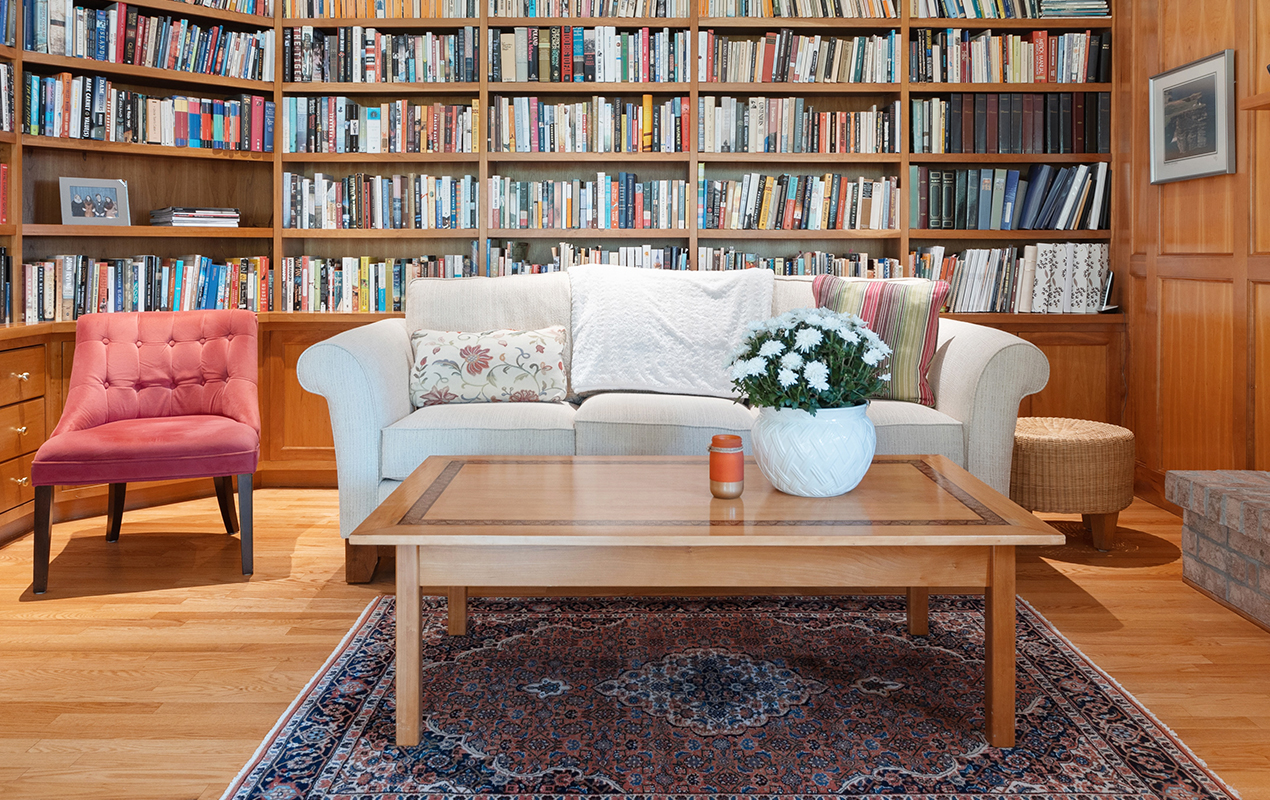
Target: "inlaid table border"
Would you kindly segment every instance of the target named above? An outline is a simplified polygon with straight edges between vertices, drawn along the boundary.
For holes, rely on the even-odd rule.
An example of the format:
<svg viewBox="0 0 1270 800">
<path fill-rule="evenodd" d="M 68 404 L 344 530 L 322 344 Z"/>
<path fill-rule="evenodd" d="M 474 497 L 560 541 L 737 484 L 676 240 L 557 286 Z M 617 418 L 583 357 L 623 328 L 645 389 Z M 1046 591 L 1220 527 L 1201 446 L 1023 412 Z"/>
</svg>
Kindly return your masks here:
<svg viewBox="0 0 1270 800">
<path fill-rule="evenodd" d="M 889 460 L 885 463 L 911 465 L 976 515 L 979 519 L 897 520 L 851 519 L 752 520 L 711 520 L 697 519 L 675 520 L 477 519 L 427 519 L 426 515 L 465 465 L 506 465 L 539 466 L 560 464 L 557 459 L 498 459 L 453 457 L 400 519 L 397 525 L 462 527 L 488 526 L 617 527 L 749 527 L 956 527 L 1005 525 L 1008 521 L 921 459 L 905 459 Z M 679 459 L 669 460 L 607 460 L 596 463 L 606 465 L 682 465 L 686 463 L 707 463 L 706 459 Z"/>
</svg>

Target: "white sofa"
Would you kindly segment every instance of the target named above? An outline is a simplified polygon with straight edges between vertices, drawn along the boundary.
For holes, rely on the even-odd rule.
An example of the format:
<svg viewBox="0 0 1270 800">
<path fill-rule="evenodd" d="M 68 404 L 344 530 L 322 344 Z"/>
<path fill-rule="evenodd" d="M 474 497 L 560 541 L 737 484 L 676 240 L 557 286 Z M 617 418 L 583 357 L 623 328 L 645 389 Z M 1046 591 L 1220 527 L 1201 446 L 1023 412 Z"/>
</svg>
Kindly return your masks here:
<svg viewBox="0 0 1270 800">
<path fill-rule="evenodd" d="M 429 455 L 704 455 L 714 433 L 739 433 L 747 445 L 757 411 L 723 398 L 626 392 L 599 393 L 575 403 L 510 403 L 445 405 L 413 409 L 407 386 L 412 360 L 410 333 L 421 328 L 456 331 L 541 328 L 559 324 L 570 330 L 572 294 L 566 273 L 486 279 L 417 279 L 408 286 L 405 318 L 380 321 L 339 334 L 307 349 L 299 359 L 298 374 L 302 387 L 327 399 L 336 448 L 341 534 L 345 537 L 407 476 Z M 868 412 L 877 427 L 878 454 L 944 454 L 1002 493 L 1008 493 L 1014 431 L 1020 399 L 1045 387 L 1049 371 L 1048 360 L 1035 346 L 1010 334 L 965 322 L 941 320 L 937 352 L 929 372 L 936 406 L 885 400 L 873 401 Z M 772 314 L 814 305 L 809 278 L 777 278 L 773 289 Z M 568 370 L 572 342 L 567 342 L 564 356 Z"/>
</svg>

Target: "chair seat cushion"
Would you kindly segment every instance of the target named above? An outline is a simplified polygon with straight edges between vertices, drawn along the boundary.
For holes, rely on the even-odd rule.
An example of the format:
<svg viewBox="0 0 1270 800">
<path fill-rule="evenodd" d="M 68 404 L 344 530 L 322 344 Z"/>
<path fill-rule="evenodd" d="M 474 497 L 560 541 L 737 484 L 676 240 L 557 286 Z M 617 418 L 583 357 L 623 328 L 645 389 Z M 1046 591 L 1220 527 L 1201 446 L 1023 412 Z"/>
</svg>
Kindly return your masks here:
<svg viewBox="0 0 1270 800">
<path fill-rule="evenodd" d="M 222 476 L 255 473 L 259 455 L 259 436 L 251 426 L 225 417 L 206 415 L 120 420 L 81 430 L 67 431 L 51 437 L 39 449 L 32 465 L 32 482 L 36 485 L 63 485 L 113 483 Z"/>
<path fill-rule="evenodd" d="M 574 453 L 574 406 L 561 402 L 533 403 L 472 403 L 426 406 L 382 430 L 381 478 L 403 480 L 430 455 L 570 455 Z"/>
<path fill-rule="evenodd" d="M 614 392 L 599 394 L 585 399 L 577 413 L 575 422 L 577 455 L 685 455 L 706 456 L 714 434 L 733 434 L 741 436 L 746 453 L 750 452 L 749 433 L 757 412 L 731 400 L 713 397 Z"/>
<path fill-rule="evenodd" d="M 875 425 L 877 437 L 877 455 L 933 454 L 946 456 L 962 467 L 966 466 L 963 424 L 955 418 L 918 403 L 893 400 L 871 400 L 868 415 Z"/>
</svg>

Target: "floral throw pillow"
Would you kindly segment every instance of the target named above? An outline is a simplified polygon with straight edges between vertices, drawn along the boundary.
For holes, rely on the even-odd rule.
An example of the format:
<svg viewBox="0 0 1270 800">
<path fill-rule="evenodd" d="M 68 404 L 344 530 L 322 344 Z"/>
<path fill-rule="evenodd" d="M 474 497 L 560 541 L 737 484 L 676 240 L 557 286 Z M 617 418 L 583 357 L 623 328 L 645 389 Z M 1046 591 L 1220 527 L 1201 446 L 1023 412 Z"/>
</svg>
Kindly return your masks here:
<svg viewBox="0 0 1270 800">
<path fill-rule="evenodd" d="M 565 326 L 553 326 L 545 329 L 528 331 L 498 330 L 472 333 L 418 330 L 411 337 L 414 360 L 410 376 L 410 395 L 413 407 L 458 403 L 506 402 L 547 402 L 563 400 L 566 394 L 566 377 L 563 364 Z"/>
</svg>

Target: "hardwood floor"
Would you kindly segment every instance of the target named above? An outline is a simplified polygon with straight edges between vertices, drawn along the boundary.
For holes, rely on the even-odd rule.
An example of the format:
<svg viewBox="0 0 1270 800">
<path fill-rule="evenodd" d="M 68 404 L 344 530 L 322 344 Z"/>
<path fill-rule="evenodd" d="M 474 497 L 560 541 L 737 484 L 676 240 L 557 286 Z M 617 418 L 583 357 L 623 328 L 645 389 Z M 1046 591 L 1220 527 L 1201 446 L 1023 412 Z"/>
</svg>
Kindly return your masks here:
<svg viewBox="0 0 1270 800">
<path fill-rule="evenodd" d="M 389 572 L 382 563 L 375 583 L 352 587 L 343 582 L 343 542 L 337 537 L 337 498 L 333 491 L 263 490 L 256 492 L 256 572 L 249 581 L 239 573 L 238 539 L 225 536 L 215 498 L 126 513 L 120 543 L 106 544 L 104 517 L 55 525 L 49 594 L 37 599 L 30 591 L 32 547 L 29 537 L 0 548 L 0 797 L 10 800 L 217 798 L 373 595 L 392 590 Z M 1140 500 L 1120 516 L 1117 548 L 1108 555 L 1092 550 L 1087 534 L 1070 536 L 1068 546 L 1019 551 L 1018 592 L 1169 726 L 1247 800 L 1270 800 L 1270 634 L 1187 588 L 1181 583 L 1180 520 Z"/>
</svg>

